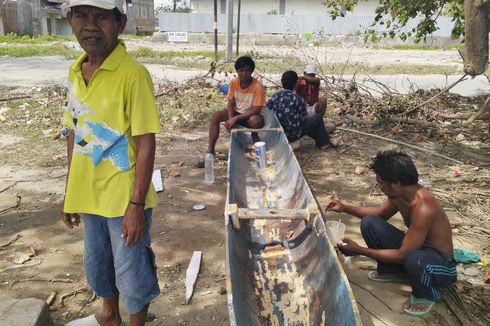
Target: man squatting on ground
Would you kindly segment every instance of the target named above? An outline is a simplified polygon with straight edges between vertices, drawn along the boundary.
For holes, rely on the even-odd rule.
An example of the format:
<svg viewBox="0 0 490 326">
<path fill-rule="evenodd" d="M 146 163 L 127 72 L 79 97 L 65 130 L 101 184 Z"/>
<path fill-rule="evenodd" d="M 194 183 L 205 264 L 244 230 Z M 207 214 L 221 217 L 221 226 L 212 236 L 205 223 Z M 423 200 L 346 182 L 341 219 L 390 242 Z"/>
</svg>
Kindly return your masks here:
<svg viewBox="0 0 490 326">
<path fill-rule="evenodd" d="M 306 65 L 303 76 L 299 78 L 295 88 L 296 93 L 304 98 L 306 104 L 306 108 L 308 115 L 318 114 L 322 119 L 325 114 L 327 102 L 325 98 L 319 96 L 320 83 L 320 79 L 316 75 L 316 67 L 313 65 Z"/>
<path fill-rule="evenodd" d="M 287 71 L 282 75 L 281 82 L 284 89 L 274 94 L 267 104 L 268 109 L 273 110 L 279 121 L 284 131 L 289 143 L 294 142 L 306 135 L 314 139 L 317 147 L 321 149 L 329 145 L 330 141 L 329 136 L 324 124 L 323 118 L 319 114 L 307 115 L 305 103 L 302 97 L 293 91 L 298 79 L 297 73 L 293 71 Z"/>
<path fill-rule="evenodd" d="M 408 155 L 397 151 L 390 150 L 377 153 L 370 167 L 375 171 L 377 184 L 388 198 L 379 207 L 364 207 L 345 204 L 335 199 L 327 204 L 326 210 L 346 213 L 361 218 L 361 232 L 367 248 L 360 246 L 351 240 L 345 239 L 345 245 L 338 244 L 339 250 L 346 255 L 363 255 L 377 260 L 377 270 L 367 274 L 370 280 L 378 282 L 410 282 L 412 292 L 403 309 L 406 314 L 412 316 L 424 316 L 429 313 L 435 303 L 442 299 L 438 288 L 445 287 L 457 280 L 456 263 L 453 257 L 453 244 L 450 223 L 443 209 L 430 191 L 418 184 L 418 173 L 412 160 Z M 386 221 L 399 211 L 408 229 L 405 233 Z"/>
<path fill-rule="evenodd" d="M 250 57 L 242 56 L 235 61 L 235 69 L 239 76 L 231 81 L 227 95 L 227 107 L 220 111 L 216 112 L 212 115 L 209 127 L 208 153 L 215 155 L 215 145 L 219 136 L 220 130 L 220 123 L 225 121 L 225 127 L 229 132 L 237 125 L 255 129 L 262 128 L 264 124 L 264 119 L 260 114 L 261 109 L 265 106 L 265 89 L 261 82 L 251 76 L 255 68 L 255 63 Z M 200 159 L 197 164 L 198 168 L 204 168 L 204 159 Z M 257 133 L 252 133 L 252 142 L 259 141 Z"/>
<path fill-rule="evenodd" d="M 63 222 L 70 228 L 78 226 L 80 222 L 79 214 L 83 214 L 85 227 L 84 242 L 84 267 L 87 280 L 91 288 L 103 301 L 102 311 L 96 315 L 73 321 L 69 325 L 99 324 L 104 325 L 120 325 L 119 299 L 121 300 L 130 318 L 130 326 L 144 325 L 150 302 L 160 294 L 156 272 L 155 258 L 150 246 L 150 231 L 152 209 L 157 203 L 156 193 L 151 183 L 155 151 L 155 134 L 160 132 L 158 114 L 154 99 L 153 86 L 149 73 L 144 67 L 128 55 L 124 43 L 117 38 L 125 27 L 127 18 L 122 12 L 123 0 L 71 0 L 68 20 L 80 45 L 85 52 L 71 66 L 69 71 L 68 104 L 65 114 L 65 124 L 71 129 L 68 141 L 68 172 L 65 198 L 61 205 Z"/>
</svg>

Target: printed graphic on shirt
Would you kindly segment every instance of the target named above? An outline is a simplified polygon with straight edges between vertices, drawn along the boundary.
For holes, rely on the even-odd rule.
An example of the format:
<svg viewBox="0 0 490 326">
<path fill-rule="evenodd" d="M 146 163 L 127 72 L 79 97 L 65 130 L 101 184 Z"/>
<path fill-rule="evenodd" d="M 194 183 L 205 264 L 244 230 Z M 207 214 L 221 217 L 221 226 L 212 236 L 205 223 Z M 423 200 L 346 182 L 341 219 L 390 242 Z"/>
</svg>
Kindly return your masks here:
<svg viewBox="0 0 490 326">
<path fill-rule="evenodd" d="M 91 157 L 94 166 L 98 165 L 101 161 L 110 161 L 113 166 L 120 171 L 128 171 L 130 167 L 128 153 L 128 139 L 126 135 L 121 134 L 107 126 L 106 124 L 97 122 L 89 117 L 94 116 L 94 112 L 85 106 L 72 96 L 70 96 L 70 100 L 68 104 L 68 109 L 70 112 L 73 123 L 73 129 L 75 133 L 75 144 L 73 153 Z"/>
<path fill-rule="evenodd" d="M 234 91 L 234 96 L 236 104 L 237 111 L 240 112 L 244 111 L 251 108 L 253 103 L 253 98 L 254 94 L 252 93 L 242 93 L 238 91 Z"/>
</svg>

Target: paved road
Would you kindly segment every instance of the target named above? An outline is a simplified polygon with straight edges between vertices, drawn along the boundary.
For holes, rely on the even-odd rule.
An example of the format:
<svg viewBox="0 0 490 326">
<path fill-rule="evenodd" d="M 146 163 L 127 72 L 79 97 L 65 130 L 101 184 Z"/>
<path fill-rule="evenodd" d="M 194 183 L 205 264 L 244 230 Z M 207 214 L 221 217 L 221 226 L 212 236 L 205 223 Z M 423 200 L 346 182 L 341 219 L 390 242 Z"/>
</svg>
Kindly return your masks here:
<svg viewBox="0 0 490 326">
<path fill-rule="evenodd" d="M 48 57 L 34 57 L 22 58 L 0 57 L 0 84 L 5 86 L 24 87 L 55 85 L 65 85 L 69 66 L 72 61 L 59 56 L 52 56 Z M 380 89 L 373 80 L 375 80 L 404 93 L 408 92 L 412 88 L 419 89 L 443 88 L 458 79 L 461 76 L 453 75 L 449 76 L 441 75 L 379 75 L 370 77 L 362 76 L 356 76 L 357 82 L 365 85 L 375 92 Z M 202 70 L 187 70 L 177 69 L 173 66 L 167 66 L 155 64 L 145 64 L 152 76 L 156 80 L 167 79 L 172 81 L 181 82 L 199 75 L 206 73 Z M 465 96 L 476 95 L 482 93 L 490 93 L 490 84 L 486 78 L 480 76 L 474 79 L 469 79 L 460 83 L 450 91 Z M 268 78 L 279 81 L 280 75 L 269 75 Z M 219 75 L 214 77 L 221 81 L 227 81 L 224 75 Z M 352 76 L 345 76 L 346 79 Z"/>
</svg>

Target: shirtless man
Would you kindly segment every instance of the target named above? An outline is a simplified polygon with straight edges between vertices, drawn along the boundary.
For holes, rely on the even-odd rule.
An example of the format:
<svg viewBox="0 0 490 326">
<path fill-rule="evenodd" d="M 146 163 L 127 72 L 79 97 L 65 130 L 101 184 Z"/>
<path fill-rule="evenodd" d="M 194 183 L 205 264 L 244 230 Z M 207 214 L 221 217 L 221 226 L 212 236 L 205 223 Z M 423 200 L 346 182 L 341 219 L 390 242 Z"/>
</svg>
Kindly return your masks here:
<svg viewBox="0 0 490 326">
<path fill-rule="evenodd" d="M 430 191 L 418 184 L 418 174 L 415 166 L 409 155 L 396 151 L 390 150 L 377 153 L 371 166 L 375 173 L 378 186 L 388 198 L 379 207 L 365 207 L 345 204 L 335 199 L 327 203 L 326 210 L 349 214 L 361 218 L 361 233 L 368 247 L 363 247 L 351 240 L 345 239 L 343 244 L 338 244 L 339 250 L 346 255 L 364 255 L 377 261 L 377 270 L 369 273 L 368 278 L 373 281 L 386 283 L 391 282 L 410 282 L 412 293 L 409 299 L 404 305 L 403 310 L 407 315 L 421 317 L 429 313 L 435 303 L 441 300 L 441 295 L 437 288 L 448 286 L 456 281 L 456 263 L 453 257 L 453 246 L 450 223 L 443 209 Z M 386 221 L 399 212 L 409 230 L 403 232 Z"/>
</svg>

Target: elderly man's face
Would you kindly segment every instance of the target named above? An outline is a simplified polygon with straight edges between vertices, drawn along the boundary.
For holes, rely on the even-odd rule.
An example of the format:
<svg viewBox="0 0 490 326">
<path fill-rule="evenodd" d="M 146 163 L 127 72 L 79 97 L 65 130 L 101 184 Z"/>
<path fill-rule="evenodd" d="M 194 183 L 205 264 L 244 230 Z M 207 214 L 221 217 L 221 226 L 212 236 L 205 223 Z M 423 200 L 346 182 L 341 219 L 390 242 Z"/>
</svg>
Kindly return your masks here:
<svg viewBox="0 0 490 326">
<path fill-rule="evenodd" d="M 69 21 L 73 31 L 80 45 L 89 56 L 101 56 L 105 58 L 110 54 L 117 44 L 118 40 L 118 35 L 124 30 L 126 22 L 126 16 L 122 14 L 121 21 L 117 22 L 113 10 L 107 10 L 90 6 L 77 6 L 72 8 L 68 16 Z"/>
</svg>

